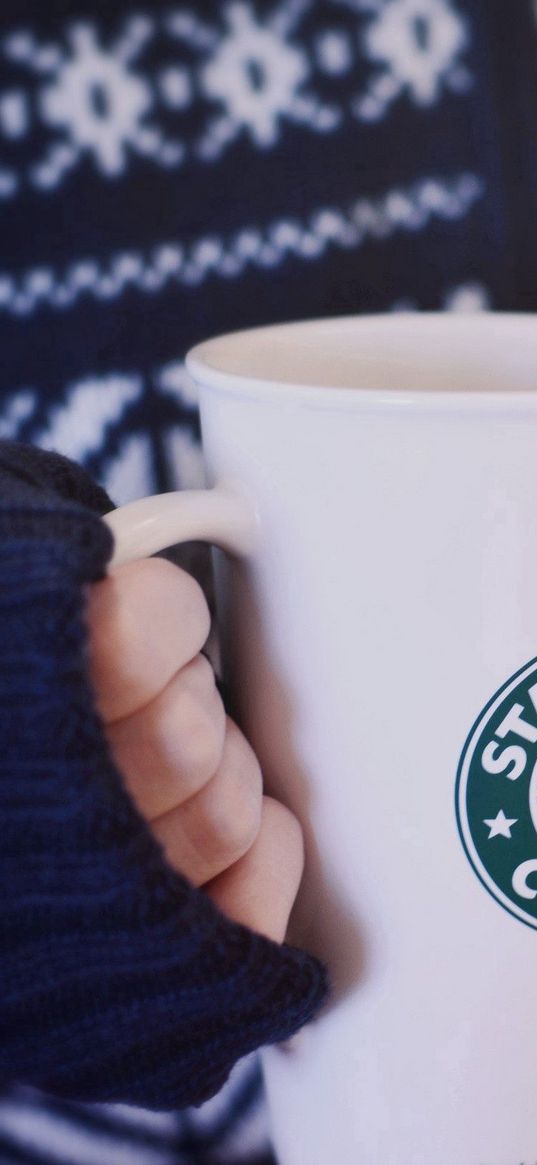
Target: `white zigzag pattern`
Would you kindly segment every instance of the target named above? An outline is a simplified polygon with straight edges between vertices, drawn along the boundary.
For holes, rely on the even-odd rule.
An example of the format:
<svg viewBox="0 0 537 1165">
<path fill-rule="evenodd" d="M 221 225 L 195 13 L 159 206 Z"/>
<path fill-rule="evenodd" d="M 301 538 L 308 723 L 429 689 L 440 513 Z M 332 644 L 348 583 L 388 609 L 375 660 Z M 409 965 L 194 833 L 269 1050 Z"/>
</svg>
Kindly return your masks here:
<svg viewBox="0 0 537 1165">
<path fill-rule="evenodd" d="M 118 253 L 106 263 L 94 259 L 74 261 L 62 275 L 49 268 L 33 268 L 17 278 L 8 274 L 0 275 L 0 312 L 17 316 L 28 316 L 45 306 L 58 310 L 71 309 L 85 294 L 102 301 L 116 300 L 128 288 L 134 287 L 146 294 L 156 294 L 172 282 L 184 285 L 198 285 L 212 275 L 224 278 L 237 278 L 249 266 L 275 269 L 289 256 L 308 261 L 320 259 L 331 246 L 355 250 L 369 240 L 384 240 L 398 231 L 419 232 L 433 219 L 455 220 L 463 218 L 484 193 L 483 182 L 477 175 L 465 173 L 448 180 L 427 177 L 408 189 L 395 188 L 376 199 L 360 198 L 346 210 L 326 206 L 315 210 L 306 221 L 279 219 L 264 228 L 244 228 L 230 239 L 207 235 L 188 247 L 173 242 L 158 245 L 148 254 L 137 252 Z"/>
</svg>

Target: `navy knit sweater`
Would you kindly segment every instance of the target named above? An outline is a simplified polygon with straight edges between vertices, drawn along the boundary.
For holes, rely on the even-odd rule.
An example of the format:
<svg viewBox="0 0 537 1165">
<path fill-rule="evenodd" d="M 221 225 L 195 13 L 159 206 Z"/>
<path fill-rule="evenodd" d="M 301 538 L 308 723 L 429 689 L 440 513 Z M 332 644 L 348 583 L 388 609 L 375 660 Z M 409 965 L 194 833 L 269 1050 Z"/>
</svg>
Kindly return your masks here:
<svg viewBox="0 0 537 1165">
<path fill-rule="evenodd" d="M 0 838 L 0 936 L 0 1081 L 19 1081 L 77 1100 L 126 1101 L 163 1109 L 199 1103 L 217 1091 L 237 1059 L 263 1043 L 285 1039 L 315 1013 L 325 991 L 324 972 L 315 959 L 286 945 L 281 947 L 223 917 L 206 896 L 166 866 L 158 846 L 124 790 L 106 744 L 88 680 L 84 612 L 85 588 L 104 574 L 113 539 L 98 515 L 112 507 L 105 493 L 66 459 L 11 443 L 0 444 Z"/>
</svg>

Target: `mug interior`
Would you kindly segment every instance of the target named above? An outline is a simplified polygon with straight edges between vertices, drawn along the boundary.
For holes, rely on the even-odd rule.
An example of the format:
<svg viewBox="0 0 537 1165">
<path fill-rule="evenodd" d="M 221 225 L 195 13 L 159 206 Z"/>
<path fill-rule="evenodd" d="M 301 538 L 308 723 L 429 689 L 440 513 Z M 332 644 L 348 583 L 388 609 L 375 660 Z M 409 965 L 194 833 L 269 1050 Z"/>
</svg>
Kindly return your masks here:
<svg viewBox="0 0 537 1165">
<path fill-rule="evenodd" d="M 265 385 L 358 390 L 377 393 L 478 394 L 537 394 L 537 316 L 494 313 L 463 316 L 429 313 L 349 317 L 308 321 L 251 329 L 217 337 L 197 346 L 190 352 L 186 363 L 197 382 L 221 387 Z"/>
</svg>

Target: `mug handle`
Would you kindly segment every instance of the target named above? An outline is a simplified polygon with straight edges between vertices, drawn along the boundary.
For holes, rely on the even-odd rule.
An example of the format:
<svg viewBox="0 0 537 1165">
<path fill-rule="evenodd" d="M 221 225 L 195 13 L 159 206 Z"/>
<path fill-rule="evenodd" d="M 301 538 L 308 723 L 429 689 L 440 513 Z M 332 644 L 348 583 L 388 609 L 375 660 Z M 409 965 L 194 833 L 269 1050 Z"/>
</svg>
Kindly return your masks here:
<svg viewBox="0 0 537 1165">
<path fill-rule="evenodd" d="M 253 553 L 256 543 L 259 523 L 257 512 L 241 486 L 230 482 L 222 482 L 212 489 L 177 491 L 148 497 L 123 505 L 103 517 L 114 537 L 114 552 L 108 569 L 151 555 L 183 541 L 208 541 L 235 557 L 246 558 Z"/>
</svg>

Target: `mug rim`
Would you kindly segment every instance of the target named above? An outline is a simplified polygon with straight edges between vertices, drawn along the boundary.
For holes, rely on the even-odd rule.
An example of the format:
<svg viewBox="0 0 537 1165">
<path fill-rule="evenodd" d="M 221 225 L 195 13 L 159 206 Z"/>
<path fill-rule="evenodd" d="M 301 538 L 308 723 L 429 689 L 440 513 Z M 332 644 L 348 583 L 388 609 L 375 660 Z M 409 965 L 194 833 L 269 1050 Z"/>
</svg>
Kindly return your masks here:
<svg viewBox="0 0 537 1165">
<path fill-rule="evenodd" d="M 256 402 L 293 404 L 314 409 L 369 408 L 439 411 L 449 410 L 519 412 L 537 409 L 537 314 L 488 311 L 482 313 L 416 312 L 412 311 L 300 319 L 222 333 L 197 344 L 188 351 L 185 360 L 187 371 L 201 389 Z M 535 341 L 536 363 L 535 389 L 465 389 L 376 387 L 362 385 L 313 384 L 307 380 L 273 378 L 231 368 L 229 358 L 240 344 L 271 335 L 275 342 L 279 335 L 286 339 L 296 335 L 297 339 L 306 338 L 309 331 L 332 337 L 375 333 L 403 334 L 415 329 L 416 325 L 432 339 L 436 335 L 454 336 L 479 331 L 498 342 L 520 343 L 530 337 Z"/>
</svg>

